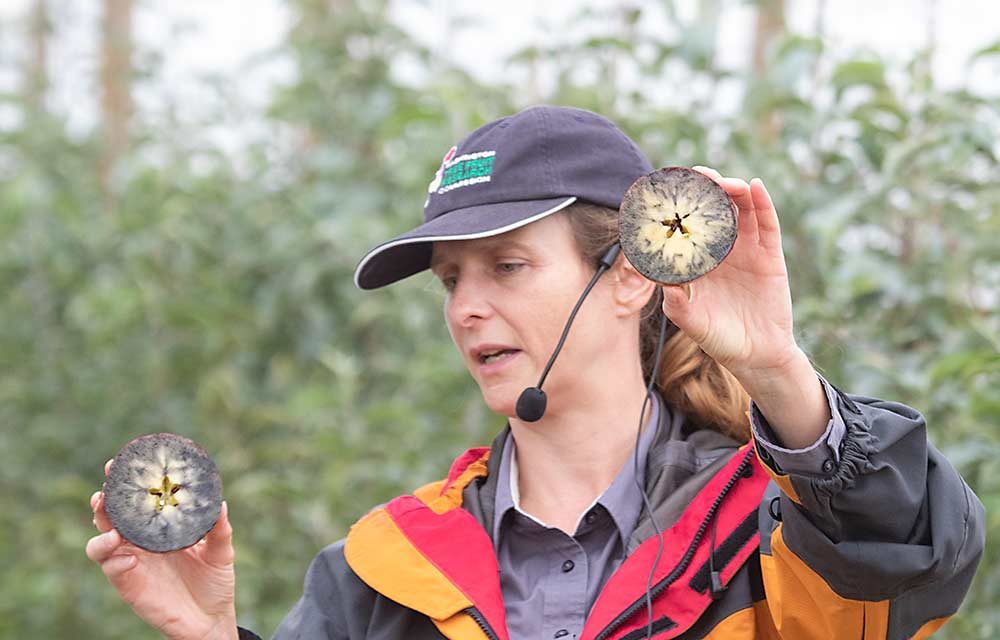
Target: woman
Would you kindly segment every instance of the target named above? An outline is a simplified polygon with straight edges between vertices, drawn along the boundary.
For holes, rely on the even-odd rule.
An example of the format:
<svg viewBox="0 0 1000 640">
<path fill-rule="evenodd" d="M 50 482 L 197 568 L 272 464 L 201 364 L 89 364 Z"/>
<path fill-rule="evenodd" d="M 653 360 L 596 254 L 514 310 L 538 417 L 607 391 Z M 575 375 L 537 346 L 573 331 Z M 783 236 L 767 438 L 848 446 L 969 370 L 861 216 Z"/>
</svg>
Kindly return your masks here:
<svg viewBox="0 0 1000 640">
<path fill-rule="evenodd" d="M 738 206 L 739 237 L 724 263 L 688 288 L 655 286 L 612 250 L 617 241 L 617 210 L 627 186 L 653 168 L 627 136 L 601 116 L 578 109 L 538 106 L 482 126 L 449 151 L 429 188 L 424 225 L 375 248 L 360 262 L 355 279 L 361 288 L 376 288 L 429 268 L 446 288 L 445 318 L 452 338 L 490 408 L 510 420 L 489 448 L 470 449 L 455 460 L 447 477 L 376 508 L 356 523 L 347 538 L 321 551 L 308 570 L 303 596 L 279 627 L 275 638 L 926 638 L 957 610 L 984 547 L 983 507 L 947 461 L 927 441 L 922 416 L 905 405 L 841 392 L 817 374 L 793 337 L 790 293 L 775 210 L 762 182 L 723 177 L 709 168 L 698 169 L 721 184 Z M 233 552 L 226 510 L 202 544 L 174 554 L 149 554 L 124 542 L 110 526 L 99 491 L 91 501 L 100 534 L 86 548 L 135 612 L 171 639 L 235 638 Z M 596 280 L 545 383 L 548 405 L 535 423 L 519 416 L 518 399 L 544 369 L 581 291 Z M 672 324 L 662 354 L 657 347 L 661 308 Z"/>
</svg>

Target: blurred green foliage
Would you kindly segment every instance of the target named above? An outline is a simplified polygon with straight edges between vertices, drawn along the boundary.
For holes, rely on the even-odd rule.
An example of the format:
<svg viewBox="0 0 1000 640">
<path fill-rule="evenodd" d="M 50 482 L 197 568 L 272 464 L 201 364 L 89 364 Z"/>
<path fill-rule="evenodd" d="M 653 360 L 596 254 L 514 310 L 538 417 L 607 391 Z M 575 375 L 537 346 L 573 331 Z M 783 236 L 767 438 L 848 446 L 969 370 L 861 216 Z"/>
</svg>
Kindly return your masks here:
<svg viewBox="0 0 1000 640">
<path fill-rule="evenodd" d="M 331 8 L 327 1 L 294 1 L 294 27 L 280 53 L 294 62 L 295 76 L 277 92 L 263 118 L 268 128 L 236 158 L 214 149 L 202 125 L 138 118 L 132 153 L 117 165 L 109 192 L 98 187 L 99 136 L 69 134 L 64 117 L 30 108 L 18 95 L 0 95 L 0 107 L 19 114 L 18 125 L 0 130 L 0 497 L 0 638 L 154 638 L 118 598 L 82 550 L 92 531 L 87 499 L 100 485 L 102 463 L 134 435 L 175 431 L 201 442 L 220 464 L 236 533 L 239 617 L 243 624 L 269 634 L 298 597 L 308 560 L 373 505 L 443 475 L 454 454 L 488 441 L 503 423 L 485 409 L 444 329 L 439 291 L 425 274 L 376 293 L 360 293 L 353 286 L 352 269 L 366 248 L 414 224 L 440 156 L 462 133 L 527 105 L 519 82 L 484 84 L 418 45 L 390 23 L 385 0 Z M 818 40 L 789 33 L 771 48 L 765 71 L 739 77 L 716 66 L 711 24 L 681 24 L 650 34 L 636 8 L 621 18 L 585 11 L 578 24 L 621 24 L 612 34 L 526 49 L 508 61 L 511 77 L 554 77 L 555 88 L 532 99 L 595 109 L 619 123 L 657 164 L 706 164 L 732 175 L 763 177 L 778 204 L 793 287 L 798 339 L 825 375 L 846 390 L 906 402 L 926 414 L 934 442 L 952 459 L 988 507 L 990 538 L 1000 535 L 1000 321 L 996 310 L 1000 293 L 1000 99 L 966 89 L 936 90 L 924 58 L 903 68 L 870 55 L 830 51 Z M 1000 551 L 992 546 L 960 616 L 941 632 L 944 638 L 994 638 L 1000 633 Z M 971 65 L 1000 55 L 1000 45 L 984 49 Z M 718 107 L 727 94 L 736 109 Z"/>
</svg>

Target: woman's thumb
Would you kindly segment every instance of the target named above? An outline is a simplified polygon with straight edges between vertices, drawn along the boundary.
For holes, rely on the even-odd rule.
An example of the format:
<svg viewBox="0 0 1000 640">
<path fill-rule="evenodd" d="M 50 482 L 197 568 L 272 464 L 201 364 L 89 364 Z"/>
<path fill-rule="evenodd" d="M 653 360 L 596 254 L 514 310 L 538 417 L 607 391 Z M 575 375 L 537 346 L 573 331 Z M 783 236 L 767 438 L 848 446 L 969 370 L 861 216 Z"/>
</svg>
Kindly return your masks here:
<svg viewBox="0 0 1000 640">
<path fill-rule="evenodd" d="M 690 305 L 693 300 L 694 289 L 691 282 L 684 285 L 665 285 L 662 287 L 663 293 L 663 312 L 673 320 L 682 319 L 687 313 Z"/>
<path fill-rule="evenodd" d="M 228 517 L 228 503 L 223 500 L 219 517 L 214 526 L 205 537 L 204 557 L 206 562 L 220 568 L 232 564 L 234 560 L 234 550 L 232 544 L 232 529 Z"/>
</svg>

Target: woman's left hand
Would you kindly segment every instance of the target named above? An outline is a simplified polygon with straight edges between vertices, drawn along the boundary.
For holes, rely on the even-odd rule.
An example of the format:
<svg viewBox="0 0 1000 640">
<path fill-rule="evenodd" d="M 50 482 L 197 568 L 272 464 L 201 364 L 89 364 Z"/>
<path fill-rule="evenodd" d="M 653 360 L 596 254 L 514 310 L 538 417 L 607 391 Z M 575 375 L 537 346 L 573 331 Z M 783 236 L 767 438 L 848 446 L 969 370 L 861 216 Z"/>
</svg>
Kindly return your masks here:
<svg viewBox="0 0 1000 640">
<path fill-rule="evenodd" d="M 778 218 L 771 199 L 762 181 L 756 177 L 748 183 L 740 178 L 725 178 L 713 169 L 702 167 L 693 168 L 719 183 L 734 201 L 738 209 L 738 235 L 732 250 L 716 269 L 686 285 L 664 285 L 663 312 L 706 352 L 743 382 L 764 375 L 779 375 L 785 368 L 803 357 L 794 339 L 790 288 L 782 248 Z"/>
</svg>

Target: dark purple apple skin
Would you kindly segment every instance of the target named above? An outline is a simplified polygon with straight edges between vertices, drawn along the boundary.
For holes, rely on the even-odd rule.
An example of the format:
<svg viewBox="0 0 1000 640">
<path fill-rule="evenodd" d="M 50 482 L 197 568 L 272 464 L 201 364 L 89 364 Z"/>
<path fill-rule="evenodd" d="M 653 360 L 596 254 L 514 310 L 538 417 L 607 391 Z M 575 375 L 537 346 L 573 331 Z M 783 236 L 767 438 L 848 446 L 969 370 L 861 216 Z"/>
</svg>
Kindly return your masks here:
<svg viewBox="0 0 1000 640">
<path fill-rule="evenodd" d="M 139 437 L 127 443 L 117 454 L 109 471 L 104 490 L 105 509 L 112 524 L 125 539 L 138 547 L 155 552 L 170 552 L 193 545 L 212 529 L 220 514 L 222 499 L 222 482 L 215 463 L 202 448 L 188 438 L 170 433 L 157 433 Z M 152 488 L 163 494 L 164 477 L 169 479 L 168 490 L 158 510 L 159 497 L 150 493 Z"/>
</svg>

